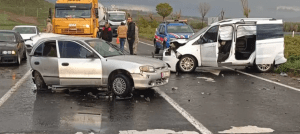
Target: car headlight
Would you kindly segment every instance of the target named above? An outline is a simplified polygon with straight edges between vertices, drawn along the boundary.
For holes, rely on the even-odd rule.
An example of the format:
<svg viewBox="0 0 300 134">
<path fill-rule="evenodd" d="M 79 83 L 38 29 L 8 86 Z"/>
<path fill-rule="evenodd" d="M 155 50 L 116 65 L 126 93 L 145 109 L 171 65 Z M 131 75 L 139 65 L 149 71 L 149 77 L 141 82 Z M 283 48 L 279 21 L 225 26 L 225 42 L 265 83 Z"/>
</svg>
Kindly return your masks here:
<svg viewBox="0 0 300 134">
<path fill-rule="evenodd" d="M 6 54 L 13 54 L 13 55 L 17 53 L 14 51 L 2 51 L 2 54 L 8 55 Z"/>
<path fill-rule="evenodd" d="M 15 51 L 11 51 L 11 55 L 12 53 L 13 55 L 17 53 Z"/>
<path fill-rule="evenodd" d="M 152 66 L 142 66 L 138 68 L 141 70 L 139 71 L 144 72 L 155 72 L 155 68 Z"/>
<path fill-rule="evenodd" d="M 8 52 L 6 51 L 2 51 L 2 54 L 8 54 Z"/>
</svg>

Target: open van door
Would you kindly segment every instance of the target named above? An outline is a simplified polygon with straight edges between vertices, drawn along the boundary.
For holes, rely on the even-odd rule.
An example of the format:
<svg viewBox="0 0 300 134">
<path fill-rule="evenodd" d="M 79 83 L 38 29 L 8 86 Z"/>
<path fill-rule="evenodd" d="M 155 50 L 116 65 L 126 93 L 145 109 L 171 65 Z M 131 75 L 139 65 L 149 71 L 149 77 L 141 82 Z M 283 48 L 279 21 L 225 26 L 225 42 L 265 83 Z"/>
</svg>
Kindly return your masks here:
<svg viewBox="0 0 300 134">
<path fill-rule="evenodd" d="M 201 66 L 207 66 L 214 67 L 218 67 L 217 59 L 218 57 L 218 34 L 219 26 L 213 26 L 202 36 L 201 37 L 199 41 L 198 41 L 200 45 L 201 59 Z"/>
<path fill-rule="evenodd" d="M 282 53 L 283 53 L 284 49 L 284 42 L 283 25 L 283 21 L 281 20 L 267 20 L 265 21 L 258 21 L 257 23 L 256 52 L 256 64 L 273 64 L 274 61 L 277 54 Z"/>
</svg>

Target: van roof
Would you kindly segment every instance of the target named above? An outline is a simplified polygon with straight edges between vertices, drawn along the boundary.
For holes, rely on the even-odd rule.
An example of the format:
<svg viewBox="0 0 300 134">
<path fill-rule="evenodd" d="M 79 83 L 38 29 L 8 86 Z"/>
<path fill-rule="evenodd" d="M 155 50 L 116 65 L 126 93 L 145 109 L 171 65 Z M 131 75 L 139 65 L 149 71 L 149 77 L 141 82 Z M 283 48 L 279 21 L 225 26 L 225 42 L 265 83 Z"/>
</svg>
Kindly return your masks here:
<svg viewBox="0 0 300 134">
<path fill-rule="evenodd" d="M 235 18 L 231 19 L 227 19 L 217 22 L 210 24 L 213 25 L 219 25 L 232 24 L 243 21 L 249 22 L 249 21 L 253 22 L 262 21 L 270 21 L 275 20 L 277 19 L 269 18 Z M 279 20 L 281 20 L 280 18 Z"/>
</svg>

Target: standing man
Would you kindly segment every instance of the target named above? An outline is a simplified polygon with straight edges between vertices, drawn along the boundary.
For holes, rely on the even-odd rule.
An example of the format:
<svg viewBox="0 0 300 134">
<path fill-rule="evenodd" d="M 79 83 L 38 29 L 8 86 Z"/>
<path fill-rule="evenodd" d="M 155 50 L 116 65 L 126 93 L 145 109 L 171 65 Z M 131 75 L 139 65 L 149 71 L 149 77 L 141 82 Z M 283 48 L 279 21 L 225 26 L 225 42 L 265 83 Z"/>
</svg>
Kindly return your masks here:
<svg viewBox="0 0 300 134">
<path fill-rule="evenodd" d="M 130 17 L 129 16 L 127 20 L 128 24 L 127 38 L 129 46 L 130 54 L 133 55 L 133 46 L 135 39 L 135 24 L 136 23 L 132 22 L 132 18 Z"/>
<path fill-rule="evenodd" d="M 139 41 L 139 36 L 138 38 L 139 33 L 138 35 L 139 31 L 138 33 L 138 28 L 135 24 L 135 40 L 133 46 L 133 51 L 134 55 L 137 55 L 137 48 Z"/>
<path fill-rule="evenodd" d="M 53 31 L 53 27 L 51 23 L 51 19 L 49 17 L 47 20 L 47 26 L 46 33 L 52 33 Z"/>
<path fill-rule="evenodd" d="M 124 49 L 124 45 L 127 37 L 127 33 L 128 29 L 124 22 L 121 22 L 121 24 L 118 28 L 117 31 L 118 37 L 120 41 L 120 49 L 123 53 Z"/>
</svg>

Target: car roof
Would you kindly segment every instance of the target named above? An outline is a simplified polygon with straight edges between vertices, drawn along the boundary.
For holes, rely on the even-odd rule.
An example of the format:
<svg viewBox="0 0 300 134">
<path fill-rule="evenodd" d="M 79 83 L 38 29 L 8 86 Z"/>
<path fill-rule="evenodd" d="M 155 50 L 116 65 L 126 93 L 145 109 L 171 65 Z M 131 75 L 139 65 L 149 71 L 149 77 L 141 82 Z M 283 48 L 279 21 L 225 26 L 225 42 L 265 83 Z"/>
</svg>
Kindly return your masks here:
<svg viewBox="0 0 300 134">
<path fill-rule="evenodd" d="M 36 27 L 38 26 L 30 25 L 18 25 L 16 26 L 14 27 Z"/>
</svg>

